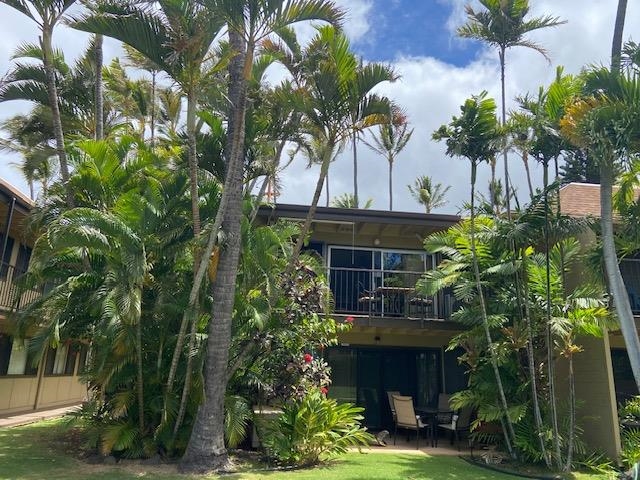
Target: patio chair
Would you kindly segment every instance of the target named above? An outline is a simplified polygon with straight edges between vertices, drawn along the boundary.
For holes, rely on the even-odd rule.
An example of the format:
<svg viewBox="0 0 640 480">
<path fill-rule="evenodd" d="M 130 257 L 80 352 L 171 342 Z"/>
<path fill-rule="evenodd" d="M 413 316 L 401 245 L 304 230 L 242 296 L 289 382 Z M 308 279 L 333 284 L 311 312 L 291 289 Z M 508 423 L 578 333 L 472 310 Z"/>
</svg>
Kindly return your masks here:
<svg viewBox="0 0 640 480">
<path fill-rule="evenodd" d="M 401 395 L 399 391 L 386 391 L 387 395 L 388 401 L 394 424 L 395 426 L 396 418 L 396 413 L 394 404 L 392 396 L 399 396 Z"/>
<path fill-rule="evenodd" d="M 437 424 L 444 424 L 452 422 L 452 417 L 454 413 L 450 406 L 450 402 L 451 394 L 441 393 L 438 395 L 437 416 Z"/>
<path fill-rule="evenodd" d="M 460 448 L 459 442 L 460 434 L 465 432 L 470 433 L 471 419 L 472 419 L 473 409 L 469 407 L 464 407 L 458 414 L 454 414 L 450 423 L 439 424 L 437 428 L 450 432 L 452 445 L 455 440 L 459 452 Z"/>
<path fill-rule="evenodd" d="M 394 432 L 394 446 L 396 443 L 396 437 L 398 428 L 406 429 L 407 431 L 414 430 L 416 431 L 416 440 L 417 444 L 416 448 L 419 449 L 419 445 L 420 431 L 426 428 L 431 436 L 433 432 L 430 424 L 423 423 L 420 416 L 416 415 L 413 404 L 413 398 L 409 396 L 392 395 L 392 398 L 396 412 L 396 416 Z"/>
</svg>

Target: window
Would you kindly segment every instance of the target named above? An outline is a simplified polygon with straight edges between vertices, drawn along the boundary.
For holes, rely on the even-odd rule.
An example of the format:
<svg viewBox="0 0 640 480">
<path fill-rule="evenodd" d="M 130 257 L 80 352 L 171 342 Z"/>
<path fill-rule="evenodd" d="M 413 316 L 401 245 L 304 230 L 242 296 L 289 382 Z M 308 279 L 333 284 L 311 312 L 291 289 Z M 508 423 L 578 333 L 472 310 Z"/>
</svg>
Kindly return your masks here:
<svg viewBox="0 0 640 480">
<path fill-rule="evenodd" d="M 26 245 L 20 244 L 19 246 L 18 253 L 15 266 L 16 275 L 20 275 L 26 272 L 28 268 L 30 259 L 32 253 L 32 249 Z"/>
<path fill-rule="evenodd" d="M 8 272 L 13 249 L 14 241 L 13 237 L 8 237 L 6 247 L 4 251 L 4 255 L 1 259 L 2 263 L 0 267 L 0 279 L 6 279 Z M 0 249 L 4 248 L 5 237 L 5 233 L 0 233 Z"/>
<path fill-rule="evenodd" d="M 45 369 L 45 374 L 50 375 L 60 375 L 65 373 L 66 364 L 68 348 L 66 345 L 62 345 L 57 348 L 49 348 L 46 358 Z"/>
<path fill-rule="evenodd" d="M 0 375 L 6 375 L 8 371 L 12 347 L 12 341 L 10 335 L 0 333 Z"/>
<path fill-rule="evenodd" d="M 89 360 L 89 348 L 87 345 L 83 345 L 80 347 L 79 356 L 78 373 L 81 374 L 85 373 L 87 369 L 87 365 Z"/>
<path fill-rule="evenodd" d="M 66 359 L 64 370 L 64 375 L 73 375 L 75 371 L 76 358 L 78 357 L 78 351 L 76 347 L 70 345 Z"/>
</svg>

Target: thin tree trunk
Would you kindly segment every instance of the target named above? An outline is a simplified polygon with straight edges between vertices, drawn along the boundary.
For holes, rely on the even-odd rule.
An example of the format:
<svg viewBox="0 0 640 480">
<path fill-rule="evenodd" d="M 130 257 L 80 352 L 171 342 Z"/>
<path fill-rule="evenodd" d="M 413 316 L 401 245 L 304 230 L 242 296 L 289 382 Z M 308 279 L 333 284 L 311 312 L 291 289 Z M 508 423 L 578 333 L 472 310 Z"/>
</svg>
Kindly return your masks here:
<svg viewBox="0 0 640 480">
<path fill-rule="evenodd" d="M 626 288 L 620 270 L 614 241 L 612 196 L 613 166 L 612 153 L 605 153 L 609 158 L 602 158 L 600 162 L 600 171 L 601 181 L 600 186 L 601 230 L 602 243 L 604 263 L 610 291 L 613 298 L 613 303 L 623 336 L 635 381 L 637 387 L 640 391 L 640 344 Z"/>
<path fill-rule="evenodd" d="M 250 223 L 253 224 L 258 213 L 259 207 L 261 203 L 265 193 L 268 183 L 270 180 L 270 175 L 267 175 L 256 198 L 256 202 L 251 215 L 250 219 Z M 278 144 L 274 157 L 274 162 L 271 174 L 275 177 L 275 173 L 280 163 L 282 152 L 285 146 L 286 142 L 285 140 L 281 140 Z M 274 199 L 275 197 L 275 190 L 274 192 Z M 275 185 L 275 179 L 274 182 Z"/>
<path fill-rule="evenodd" d="M 326 207 L 329 207 L 330 205 L 329 183 L 329 181 L 328 170 L 325 176 L 326 176 Z"/>
<path fill-rule="evenodd" d="M 69 182 L 69 171 L 65 148 L 64 137 L 58 98 L 55 71 L 52 59 L 53 54 L 52 43 L 52 28 L 46 25 L 42 29 L 41 45 L 43 57 L 43 65 L 46 73 L 47 81 L 47 89 L 49 102 L 52 113 L 52 118 L 54 134 L 56 146 L 56 152 L 58 157 L 61 177 L 66 189 L 67 199 L 67 204 L 71 209 L 74 205 L 73 193 L 70 189 Z"/>
<path fill-rule="evenodd" d="M 30 194 L 30 198 L 33 200 L 35 199 L 35 195 L 34 184 L 33 180 L 30 179 L 28 182 L 29 190 Z"/>
<path fill-rule="evenodd" d="M 566 462 L 564 466 L 564 472 L 570 472 L 572 466 L 574 445 L 576 410 L 575 385 L 575 381 L 573 363 L 573 355 L 569 353 L 568 363 L 569 399 L 569 424 L 567 446 L 567 453 Z"/>
<path fill-rule="evenodd" d="M 142 361 L 143 363 L 142 346 L 142 329 L 141 325 L 142 321 L 142 317 L 138 317 L 136 324 L 136 352 L 137 374 L 137 386 L 138 408 L 138 427 L 142 436 L 144 432 L 144 383 L 143 368 Z"/>
<path fill-rule="evenodd" d="M 515 434 L 512 422 L 509 416 L 508 409 L 508 405 L 501 378 L 489 326 L 488 319 L 477 258 L 476 254 L 475 231 L 475 198 L 476 164 L 472 160 L 471 167 L 471 185 L 470 214 L 471 232 L 470 230 L 472 262 L 478 296 L 480 304 L 482 320 L 491 363 L 496 381 L 498 393 L 503 411 L 503 418 L 507 425 L 507 431 L 508 435 L 505 436 L 505 442 L 509 453 L 512 458 L 517 458 L 512 446 L 512 439 L 515 439 Z"/>
<path fill-rule="evenodd" d="M 152 149 L 155 145 L 155 139 L 156 117 L 156 93 L 157 71 L 152 69 L 151 100 L 151 104 L 150 127 L 150 142 Z"/>
<path fill-rule="evenodd" d="M 545 284 L 546 304 L 545 312 L 546 314 L 546 339 L 547 361 L 547 369 L 549 393 L 549 398 L 552 421 L 553 437 L 553 442 L 557 465 L 561 467 L 562 463 L 559 433 L 557 405 L 555 389 L 555 369 L 553 345 L 553 340 L 551 328 L 551 285 L 550 262 L 550 247 L 548 209 L 548 160 L 543 160 L 543 174 L 544 204 L 545 212 L 544 217 L 545 223 L 544 227 L 545 259 L 546 285 Z"/>
<path fill-rule="evenodd" d="M 525 309 L 525 321 L 527 332 L 527 356 L 534 415 L 534 419 L 536 426 L 536 431 L 541 450 L 546 466 L 550 469 L 552 466 L 547 450 L 543 436 L 543 421 L 541 413 L 538 395 L 537 378 L 537 372 L 535 364 L 535 355 L 533 330 L 531 322 L 531 314 L 529 306 L 529 292 L 527 286 L 529 280 L 525 277 L 523 283 L 525 291 L 525 299 L 524 303 Z M 526 264 L 523 268 L 526 276 Z"/>
<path fill-rule="evenodd" d="M 198 171 L 198 166 L 196 146 L 196 97 L 194 88 L 190 88 L 190 90 L 187 94 L 187 126 L 188 148 L 188 157 L 190 184 L 191 203 L 192 213 L 193 229 L 194 237 L 198 237 L 201 231 L 201 224 L 199 206 Z"/>
<path fill-rule="evenodd" d="M 388 159 L 389 161 L 389 175 L 388 180 L 389 186 L 388 184 L 389 192 L 389 210 L 393 212 L 393 202 L 392 183 L 393 185 L 392 178 L 393 159 Z"/>
<path fill-rule="evenodd" d="M 614 32 L 612 41 L 611 58 L 611 72 L 620 72 L 622 40 L 624 28 L 627 6 L 627 0 L 618 0 L 618 3 L 614 28 Z"/>
<path fill-rule="evenodd" d="M 247 48 L 240 32 L 230 28 L 229 33 L 229 42 L 234 51 L 238 52 L 229 65 L 230 82 L 229 97 L 231 103 L 228 128 L 227 155 L 229 168 L 225 190 L 228 190 L 228 205 L 224 217 L 224 222 L 227 239 L 226 247 L 221 253 L 216 282 L 212 292 L 213 300 L 207 347 L 205 370 L 205 392 L 204 401 L 198 410 L 190 440 L 179 467 L 183 471 L 193 473 L 203 473 L 226 466 L 228 459 L 224 441 L 224 400 L 226 389 L 226 377 L 231 339 L 231 327 L 237 272 L 241 246 L 242 190 L 243 164 L 241 160 L 244 153 L 245 119 L 247 94 L 247 83 L 253 58 L 253 49 L 251 45 Z"/>
<path fill-rule="evenodd" d="M 195 346 L 195 342 L 197 331 L 198 319 L 196 315 L 190 322 L 191 326 L 187 352 L 187 363 L 185 373 L 185 377 L 178 414 L 174 425 L 173 436 L 173 443 L 175 440 L 182 424 L 186 411 L 190 389 L 191 389 L 193 373 L 193 361 Z"/>
<path fill-rule="evenodd" d="M 522 158 L 526 173 L 527 180 L 529 192 L 530 194 L 530 198 L 533 199 L 534 193 L 533 187 L 532 184 L 531 176 L 528 159 L 528 155 L 526 151 L 522 151 Z"/>
<path fill-rule="evenodd" d="M 503 127 L 506 123 L 506 98 L 505 75 L 505 57 L 506 53 L 505 49 L 501 47 L 499 54 L 500 64 L 501 80 L 502 122 Z M 504 182 L 507 217 L 510 222 L 511 220 L 510 193 L 510 189 L 508 167 L 508 158 L 506 142 L 503 148 L 504 174 L 505 175 Z"/>
<path fill-rule="evenodd" d="M 354 207 L 357 208 L 359 207 L 358 188 L 358 183 L 357 179 L 358 175 L 357 154 L 357 135 L 354 129 L 352 138 L 353 160 L 353 171 L 354 193 Z"/>
<path fill-rule="evenodd" d="M 103 85 L 102 71 L 103 65 L 103 35 L 99 34 L 94 35 L 95 51 L 95 121 L 95 140 L 102 140 L 104 137 L 104 108 Z"/>
<path fill-rule="evenodd" d="M 324 157 L 321 164 L 320 172 L 313 198 L 306 217 L 305 222 L 300 232 L 289 263 L 286 272 L 291 275 L 298 259 L 306 238 L 310 230 L 311 226 L 321 194 L 324 182 L 327 177 L 334 150 L 333 140 L 329 138 L 323 152 Z"/>
</svg>

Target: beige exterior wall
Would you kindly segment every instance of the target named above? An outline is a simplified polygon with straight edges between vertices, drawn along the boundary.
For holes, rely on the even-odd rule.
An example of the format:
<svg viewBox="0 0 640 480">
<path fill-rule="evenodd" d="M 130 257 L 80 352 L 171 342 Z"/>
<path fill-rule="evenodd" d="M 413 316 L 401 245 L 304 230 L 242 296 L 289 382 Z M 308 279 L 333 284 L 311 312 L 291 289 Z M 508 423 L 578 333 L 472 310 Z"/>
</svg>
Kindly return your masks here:
<svg viewBox="0 0 640 480">
<path fill-rule="evenodd" d="M 422 330 L 418 329 L 402 332 L 394 331 L 391 329 L 354 327 L 351 331 L 340 334 L 338 339 L 340 344 L 367 346 L 396 347 L 413 347 L 417 348 L 421 347 L 436 348 L 446 347 L 455 332 L 441 332 L 430 330 Z"/>
<path fill-rule="evenodd" d="M 620 458 L 621 448 L 615 391 L 610 351 L 609 338 L 606 334 L 603 338 L 585 337 L 580 338 L 578 343 L 583 346 L 584 351 L 575 355 L 574 364 L 575 392 L 578 404 L 577 420 L 579 425 L 584 431 L 582 438 L 592 450 L 605 453 L 609 458 L 616 459 Z M 559 359 L 556 364 L 557 382 L 557 395 L 559 400 L 568 400 L 568 362 L 564 359 Z"/>
</svg>

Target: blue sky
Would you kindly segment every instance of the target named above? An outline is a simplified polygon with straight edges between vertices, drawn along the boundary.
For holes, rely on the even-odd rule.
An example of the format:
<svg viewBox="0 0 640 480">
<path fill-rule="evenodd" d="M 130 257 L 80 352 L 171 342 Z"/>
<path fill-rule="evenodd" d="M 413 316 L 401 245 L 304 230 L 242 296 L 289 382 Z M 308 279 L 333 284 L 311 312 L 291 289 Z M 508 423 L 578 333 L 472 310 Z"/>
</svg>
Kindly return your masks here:
<svg viewBox="0 0 640 480">
<path fill-rule="evenodd" d="M 456 66 L 465 66 L 475 58 L 480 48 L 478 42 L 459 39 L 452 35 L 447 23 L 452 13 L 452 5 L 441 0 L 373 0 L 369 15 L 370 32 L 353 45 L 356 51 L 366 59 L 378 61 L 392 61 L 402 56 L 417 57 L 430 56 Z"/>
</svg>

